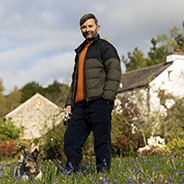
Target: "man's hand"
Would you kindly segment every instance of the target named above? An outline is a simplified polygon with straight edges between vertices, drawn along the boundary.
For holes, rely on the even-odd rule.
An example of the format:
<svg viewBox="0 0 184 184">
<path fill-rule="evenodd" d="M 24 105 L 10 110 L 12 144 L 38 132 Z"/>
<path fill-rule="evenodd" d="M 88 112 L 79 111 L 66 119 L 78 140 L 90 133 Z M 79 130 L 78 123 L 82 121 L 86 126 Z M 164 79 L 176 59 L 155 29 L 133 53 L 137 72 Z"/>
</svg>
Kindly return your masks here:
<svg viewBox="0 0 184 184">
<path fill-rule="evenodd" d="M 69 105 L 65 108 L 65 113 L 68 114 L 66 113 L 72 114 L 71 110 L 71 106 Z"/>
</svg>

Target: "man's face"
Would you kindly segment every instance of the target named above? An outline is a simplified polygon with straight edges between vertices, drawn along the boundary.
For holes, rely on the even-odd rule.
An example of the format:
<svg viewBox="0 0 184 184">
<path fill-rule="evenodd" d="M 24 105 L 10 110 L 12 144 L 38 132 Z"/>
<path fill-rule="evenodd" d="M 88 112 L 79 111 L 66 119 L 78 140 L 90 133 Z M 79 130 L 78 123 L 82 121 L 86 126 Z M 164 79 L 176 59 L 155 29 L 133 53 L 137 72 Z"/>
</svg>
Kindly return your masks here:
<svg viewBox="0 0 184 184">
<path fill-rule="evenodd" d="M 81 29 L 82 33 L 84 37 L 87 41 L 91 41 L 95 39 L 94 38 L 98 35 L 98 30 L 99 32 L 100 27 L 98 24 L 97 26 L 93 18 L 92 18 L 90 19 L 89 19 L 82 24 Z"/>
</svg>

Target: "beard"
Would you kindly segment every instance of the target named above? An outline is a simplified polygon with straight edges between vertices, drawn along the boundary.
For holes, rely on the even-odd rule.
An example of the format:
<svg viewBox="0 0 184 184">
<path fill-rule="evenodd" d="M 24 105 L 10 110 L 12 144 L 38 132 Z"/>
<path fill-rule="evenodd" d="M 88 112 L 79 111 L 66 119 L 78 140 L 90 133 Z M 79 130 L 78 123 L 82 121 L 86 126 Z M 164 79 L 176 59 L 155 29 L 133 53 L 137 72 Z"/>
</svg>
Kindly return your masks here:
<svg viewBox="0 0 184 184">
<path fill-rule="evenodd" d="M 91 32 L 83 33 L 84 38 L 88 41 L 92 41 L 96 38 L 98 34 L 96 30 L 95 32 Z"/>
</svg>

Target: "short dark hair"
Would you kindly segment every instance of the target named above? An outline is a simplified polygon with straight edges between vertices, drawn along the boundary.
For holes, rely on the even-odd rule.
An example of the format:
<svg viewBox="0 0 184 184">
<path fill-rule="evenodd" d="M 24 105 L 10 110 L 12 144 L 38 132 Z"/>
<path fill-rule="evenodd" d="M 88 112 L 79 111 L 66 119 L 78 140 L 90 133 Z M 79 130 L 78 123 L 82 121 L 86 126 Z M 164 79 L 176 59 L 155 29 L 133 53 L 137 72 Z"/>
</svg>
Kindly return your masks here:
<svg viewBox="0 0 184 184">
<path fill-rule="evenodd" d="M 83 23 L 89 19 L 92 19 L 90 18 L 94 19 L 94 20 L 96 24 L 97 25 L 98 25 L 98 21 L 96 17 L 94 16 L 96 15 L 94 15 L 90 13 L 88 14 L 86 14 L 81 17 L 80 22 L 79 23 L 81 27 Z"/>
</svg>

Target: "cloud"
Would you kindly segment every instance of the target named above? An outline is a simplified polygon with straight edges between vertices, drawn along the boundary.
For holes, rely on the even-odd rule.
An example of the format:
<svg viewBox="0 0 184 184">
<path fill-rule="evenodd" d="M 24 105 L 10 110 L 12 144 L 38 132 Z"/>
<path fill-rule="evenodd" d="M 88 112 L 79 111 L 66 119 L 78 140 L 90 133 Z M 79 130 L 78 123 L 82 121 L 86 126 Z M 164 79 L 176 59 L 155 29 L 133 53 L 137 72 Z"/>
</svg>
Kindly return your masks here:
<svg viewBox="0 0 184 184">
<path fill-rule="evenodd" d="M 119 55 L 126 55 L 128 51 L 132 51 L 136 47 L 143 50 L 145 54 L 151 46 L 150 39 L 160 34 L 167 34 L 169 29 L 174 26 L 178 27 L 182 30 L 182 23 L 184 15 L 183 6 L 184 8 L 184 0 L 140 0 L 118 0 L 114 1 L 110 0 L 96 0 L 92 1 L 74 0 L 65 1 L 51 0 L 35 0 L 31 1 L 19 0 L 7 0 L 0 2 L 0 75 L 6 90 L 5 93 L 7 94 L 16 86 L 21 87 L 31 81 L 36 81 L 45 86 L 51 83 L 55 79 L 61 82 L 71 77 L 74 62 L 73 61 L 75 54 L 73 50 L 83 41 L 79 27 L 79 20 L 82 15 L 89 12 L 94 13 L 98 18 L 101 26 L 100 33 L 102 38 L 107 37 L 112 44 L 117 48 Z"/>
<path fill-rule="evenodd" d="M 35 64 L 29 67 L 27 67 L 18 71 L 19 70 L 11 70 L 11 73 L 8 73 L 4 72 L 4 78 L 3 82 L 9 85 L 6 86 L 10 89 L 13 89 L 13 84 L 14 84 L 20 88 L 21 88 L 27 83 L 33 81 L 39 82 L 42 86 L 46 87 L 47 85 L 52 83 L 55 79 L 59 81 L 64 81 L 71 77 L 73 66 L 73 52 L 69 52 L 71 53 L 66 53 L 53 56 L 40 59 L 34 61 L 38 64 Z"/>
</svg>

